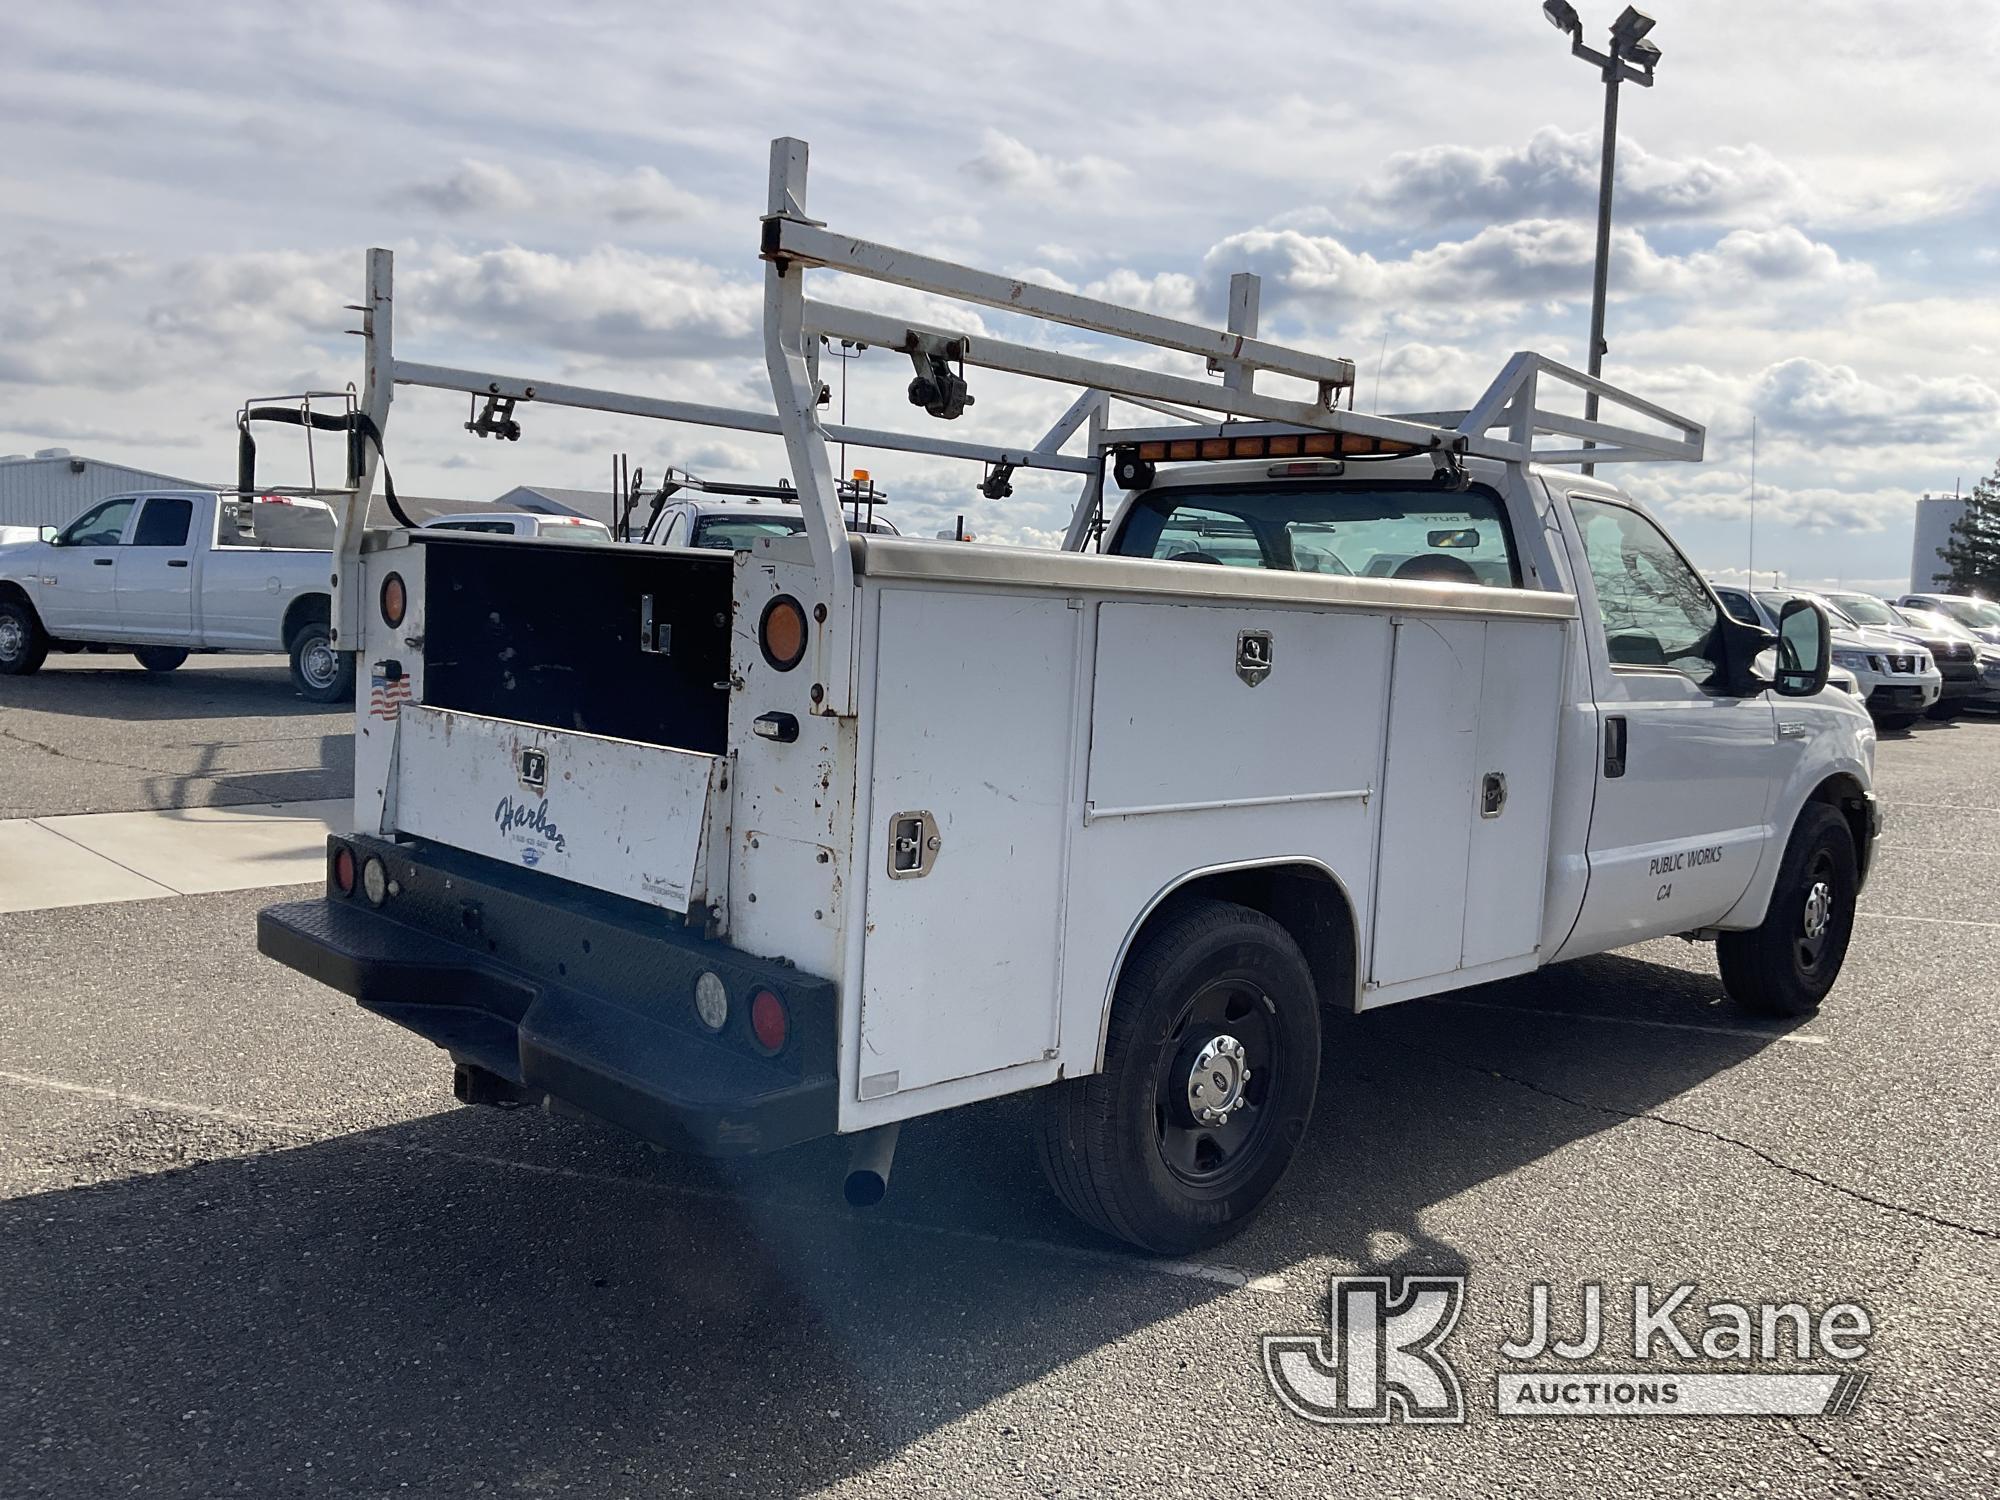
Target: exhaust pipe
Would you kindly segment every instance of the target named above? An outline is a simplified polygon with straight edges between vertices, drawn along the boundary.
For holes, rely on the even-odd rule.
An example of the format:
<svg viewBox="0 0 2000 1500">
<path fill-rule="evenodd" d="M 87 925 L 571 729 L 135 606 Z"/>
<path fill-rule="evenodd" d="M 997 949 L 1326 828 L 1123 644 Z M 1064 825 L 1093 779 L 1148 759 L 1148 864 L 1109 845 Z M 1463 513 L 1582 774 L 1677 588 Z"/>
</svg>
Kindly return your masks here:
<svg viewBox="0 0 2000 1500">
<path fill-rule="evenodd" d="M 844 1198 L 849 1205 L 858 1208 L 875 1206 L 885 1197 L 900 1130 L 900 1122 L 873 1128 L 859 1134 L 855 1140 L 844 1185 Z"/>
</svg>

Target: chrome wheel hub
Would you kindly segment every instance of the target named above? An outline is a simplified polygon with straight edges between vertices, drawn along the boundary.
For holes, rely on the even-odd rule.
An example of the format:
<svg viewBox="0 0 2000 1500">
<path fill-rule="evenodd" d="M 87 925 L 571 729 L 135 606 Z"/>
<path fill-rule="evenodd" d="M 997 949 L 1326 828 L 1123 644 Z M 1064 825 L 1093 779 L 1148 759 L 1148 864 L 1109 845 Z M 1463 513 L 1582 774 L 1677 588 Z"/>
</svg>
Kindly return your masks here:
<svg viewBox="0 0 2000 1500">
<path fill-rule="evenodd" d="M 335 655 L 329 645 L 317 644 L 303 653 L 301 659 L 301 673 L 315 687 L 324 687 L 332 683 L 337 671 Z"/>
<path fill-rule="evenodd" d="M 1810 889 L 1805 903 L 1803 923 L 1805 936 L 1810 941 L 1816 942 L 1824 936 L 1831 920 L 1833 909 L 1833 898 L 1831 888 L 1826 881 L 1817 881 Z"/>
<path fill-rule="evenodd" d="M 25 646 L 25 632 L 19 620 L 11 615 L 0 618 L 0 659 L 11 660 L 21 655 Z"/>
<path fill-rule="evenodd" d="M 1246 1103 L 1244 1089 L 1251 1075 L 1242 1045 L 1232 1036 L 1225 1034 L 1214 1037 L 1204 1045 L 1195 1057 L 1187 1079 L 1187 1102 L 1190 1113 L 1201 1124 L 1216 1125 L 1224 1123 Z"/>
</svg>

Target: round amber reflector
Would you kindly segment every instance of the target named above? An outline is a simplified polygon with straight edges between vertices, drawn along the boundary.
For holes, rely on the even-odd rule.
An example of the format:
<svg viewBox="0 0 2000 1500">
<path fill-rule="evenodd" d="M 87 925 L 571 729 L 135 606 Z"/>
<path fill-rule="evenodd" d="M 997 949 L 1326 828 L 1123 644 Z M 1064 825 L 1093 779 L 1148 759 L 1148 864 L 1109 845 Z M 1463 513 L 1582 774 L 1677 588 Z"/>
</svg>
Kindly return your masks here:
<svg viewBox="0 0 2000 1500">
<path fill-rule="evenodd" d="M 407 594 L 405 582 L 398 573 L 391 572 L 384 580 L 380 594 L 380 610 L 384 622 L 391 627 L 400 626 L 405 618 L 407 606 Z"/>
<path fill-rule="evenodd" d="M 759 990 L 752 998 L 750 1016 L 752 1033 L 758 1045 L 767 1052 L 776 1053 L 784 1047 L 788 1033 L 788 1017 L 782 1001 L 770 990 Z"/>
<path fill-rule="evenodd" d="M 797 666 L 805 654 L 807 633 L 806 613 L 798 600 L 788 595 L 778 595 L 766 605 L 760 619 L 759 632 L 760 648 L 767 663 L 779 671 L 789 671 Z"/>
</svg>

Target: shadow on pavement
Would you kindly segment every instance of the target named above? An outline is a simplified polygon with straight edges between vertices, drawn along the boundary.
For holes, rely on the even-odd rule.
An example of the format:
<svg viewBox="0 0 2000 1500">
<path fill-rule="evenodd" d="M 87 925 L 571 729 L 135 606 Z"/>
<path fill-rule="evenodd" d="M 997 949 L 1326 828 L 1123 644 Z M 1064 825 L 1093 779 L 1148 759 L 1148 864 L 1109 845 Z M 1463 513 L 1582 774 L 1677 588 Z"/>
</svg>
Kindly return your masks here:
<svg viewBox="0 0 2000 1500">
<path fill-rule="evenodd" d="M 336 1139 L 15 1200 L 0 1207 L 0 1330 L 0 1489 L 7 1493 L 280 1494 L 554 1488 L 569 1493 L 797 1494 L 861 1472 L 993 1399 L 1226 1291 L 1202 1280 L 1143 1274 L 1063 1213 L 1030 1162 L 1024 1126 L 1033 1101 L 1018 1099 L 912 1125 L 879 1218 L 833 1208 L 843 1151 L 833 1142 L 734 1167 L 659 1156 L 599 1127 L 527 1112 L 460 1110 Z M 1212 1258 L 1261 1274 L 1324 1254 L 1367 1264 L 1370 1235 L 1392 1230 L 1416 1243 L 1398 1270 L 1457 1270 L 1464 1253 L 1422 1234 L 1424 1210 L 1616 1123 L 1617 1117 L 1467 1082 L 1531 1056 L 1556 1075 L 1586 1078 L 1608 1110 L 1650 1109 L 1768 1046 L 1771 1032 L 1660 1032 L 1509 1016 L 1511 1007 L 1693 1016 L 1715 1022 L 1713 977 L 1611 957 L 1468 993 L 1489 1012 L 1421 1005 L 1332 1022 L 1317 1122 L 1272 1212 Z M 1083 1250 L 1065 1258 L 988 1236 Z"/>
<path fill-rule="evenodd" d="M 191 658 L 182 668 L 166 673 L 147 672 L 128 656 L 106 654 L 51 657 L 49 665 L 33 676 L 0 678 L 0 705 L 42 713 L 133 721 L 185 719 L 335 716 L 352 718 L 351 704 L 319 705 L 300 698 L 291 684 L 288 667 L 280 657 L 254 661 L 224 656 Z"/>
</svg>

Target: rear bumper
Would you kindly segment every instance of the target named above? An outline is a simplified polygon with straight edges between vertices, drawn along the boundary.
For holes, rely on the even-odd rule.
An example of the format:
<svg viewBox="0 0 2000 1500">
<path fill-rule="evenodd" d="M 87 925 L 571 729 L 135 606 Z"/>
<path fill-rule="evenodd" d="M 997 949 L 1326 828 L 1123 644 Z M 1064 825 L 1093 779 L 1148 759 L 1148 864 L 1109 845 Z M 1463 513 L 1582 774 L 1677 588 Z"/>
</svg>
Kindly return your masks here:
<svg viewBox="0 0 2000 1500">
<path fill-rule="evenodd" d="M 449 849 L 350 837 L 357 859 L 383 858 L 396 889 L 379 911 L 358 894 L 273 906 L 259 913 L 258 944 L 262 953 L 356 999 L 362 1006 L 423 1036 L 506 1087 L 483 1082 L 466 1092 L 559 1103 L 670 1148 L 709 1155 L 754 1154 L 829 1134 L 836 1129 L 833 985 L 689 934 L 654 909 Z M 783 1049 L 766 1056 L 748 1032 L 751 995 L 768 988 L 785 1003 L 791 1027 Z M 705 971 L 722 978 L 730 1009 L 720 1034 L 709 1031 L 693 1009 L 694 982 Z"/>
</svg>

